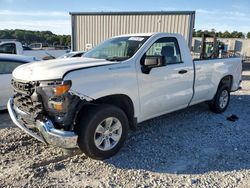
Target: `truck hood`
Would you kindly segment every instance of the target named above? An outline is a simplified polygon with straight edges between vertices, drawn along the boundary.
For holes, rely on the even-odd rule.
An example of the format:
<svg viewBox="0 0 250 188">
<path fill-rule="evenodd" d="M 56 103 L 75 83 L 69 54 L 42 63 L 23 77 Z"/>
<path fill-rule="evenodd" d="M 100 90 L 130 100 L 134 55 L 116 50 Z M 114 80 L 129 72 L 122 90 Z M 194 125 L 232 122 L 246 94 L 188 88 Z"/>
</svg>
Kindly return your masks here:
<svg viewBox="0 0 250 188">
<path fill-rule="evenodd" d="M 96 59 L 90 58 L 80 57 L 78 58 L 72 58 L 58 59 L 29 63 L 19 66 L 14 70 L 12 74 L 15 79 L 26 81 L 27 81 L 50 80 L 63 78 L 64 74 L 70 71 L 85 68 L 100 66 L 119 63 L 120 62 L 113 62 L 107 61 L 103 59 Z"/>
</svg>

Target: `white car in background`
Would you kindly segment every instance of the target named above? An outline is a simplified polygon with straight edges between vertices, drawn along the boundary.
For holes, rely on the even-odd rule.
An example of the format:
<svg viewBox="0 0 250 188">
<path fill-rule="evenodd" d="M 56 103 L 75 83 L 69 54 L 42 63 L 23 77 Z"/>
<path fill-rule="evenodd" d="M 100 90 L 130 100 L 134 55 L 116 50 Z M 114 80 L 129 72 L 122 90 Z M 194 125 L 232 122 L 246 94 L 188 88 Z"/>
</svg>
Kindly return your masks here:
<svg viewBox="0 0 250 188">
<path fill-rule="evenodd" d="M 29 47 L 23 47 L 21 43 L 17 41 L 9 39 L 0 39 L 0 54 L 11 54 L 29 56 L 34 57 L 45 60 L 52 59 L 54 59 L 68 52 L 70 50 L 66 49 L 62 50 L 53 49 L 49 48 L 43 49 L 40 43 L 34 44 L 33 44 Z"/>
<path fill-rule="evenodd" d="M 38 61 L 38 59 L 34 57 L 29 56 L 25 56 L 8 54 L 0 54 L 0 86 L 1 90 L 0 95 L 0 110 L 8 109 L 7 108 L 7 103 L 10 96 L 12 96 L 13 92 L 12 85 L 11 87 L 12 71 L 18 66 L 27 63 L 31 62 Z"/>
</svg>

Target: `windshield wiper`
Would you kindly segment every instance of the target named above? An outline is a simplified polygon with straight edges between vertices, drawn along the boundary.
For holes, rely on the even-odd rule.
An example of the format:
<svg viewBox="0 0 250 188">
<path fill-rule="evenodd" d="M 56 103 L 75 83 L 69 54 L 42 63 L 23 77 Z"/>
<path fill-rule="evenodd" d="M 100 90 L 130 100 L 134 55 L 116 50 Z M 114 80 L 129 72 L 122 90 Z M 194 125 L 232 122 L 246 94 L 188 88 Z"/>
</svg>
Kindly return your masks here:
<svg viewBox="0 0 250 188">
<path fill-rule="evenodd" d="M 109 58 L 105 58 L 105 60 L 110 61 L 122 61 L 128 59 L 128 57 L 107 57 Z"/>
</svg>

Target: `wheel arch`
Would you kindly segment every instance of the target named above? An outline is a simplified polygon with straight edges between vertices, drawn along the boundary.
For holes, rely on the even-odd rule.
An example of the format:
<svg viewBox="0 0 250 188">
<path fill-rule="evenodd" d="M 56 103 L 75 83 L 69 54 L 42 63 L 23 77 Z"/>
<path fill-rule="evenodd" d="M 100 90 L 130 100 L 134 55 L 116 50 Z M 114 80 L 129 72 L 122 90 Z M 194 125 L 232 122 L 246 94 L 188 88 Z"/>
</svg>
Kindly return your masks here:
<svg viewBox="0 0 250 188">
<path fill-rule="evenodd" d="M 230 91 L 231 91 L 233 83 L 233 76 L 231 75 L 227 75 L 223 77 L 222 77 L 217 87 L 217 89 L 215 88 L 217 90 L 213 91 L 215 92 L 212 96 L 214 97 L 210 100 L 213 100 L 220 87 L 223 85 L 227 85 L 229 87 Z"/>
<path fill-rule="evenodd" d="M 124 94 L 114 94 L 110 95 L 104 96 L 89 102 L 82 105 L 80 110 L 83 114 L 87 113 L 88 107 L 90 106 L 102 104 L 107 104 L 115 106 L 123 110 L 127 117 L 129 122 L 129 128 L 132 130 L 136 130 L 137 119 L 135 116 L 135 112 L 134 105 L 130 97 Z"/>
<path fill-rule="evenodd" d="M 231 91 L 232 87 L 233 81 L 233 76 L 231 75 L 227 75 L 223 77 L 220 82 L 217 89 L 218 90 L 221 85 L 227 85 Z"/>
<path fill-rule="evenodd" d="M 118 107 L 124 111 L 127 116 L 129 121 L 129 125 L 130 129 L 134 130 L 136 129 L 137 119 L 135 116 L 135 111 L 133 102 L 130 97 L 124 94 L 114 94 L 106 96 L 97 99 L 93 101 L 96 104 L 108 104 L 113 105 L 117 107 Z"/>
</svg>

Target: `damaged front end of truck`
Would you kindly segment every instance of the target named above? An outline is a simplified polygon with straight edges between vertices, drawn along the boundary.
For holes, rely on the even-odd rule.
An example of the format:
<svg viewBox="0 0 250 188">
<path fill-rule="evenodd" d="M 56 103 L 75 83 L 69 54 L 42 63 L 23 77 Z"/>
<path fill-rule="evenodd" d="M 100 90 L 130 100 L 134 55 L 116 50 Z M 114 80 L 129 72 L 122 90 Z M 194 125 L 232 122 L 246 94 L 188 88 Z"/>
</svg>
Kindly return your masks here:
<svg viewBox="0 0 250 188">
<path fill-rule="evenodd" d="M 25 82 L 13 79 L 12 83 L 15 93 L 13 97 L 9 99 L 8 105 L 7 105 L 10 116 L 12 120 L 17 126 L 30 135 L 44 143 L 67 149 L 73 148 L 77 148 L 77 135 L 75 132 L 74 127 L 77 115 L 83 104 L 84 104 L 93 99 L 70 90 L 72 82 L 68 80 L 39 81 L 31 82 Z"/>
</svg>

